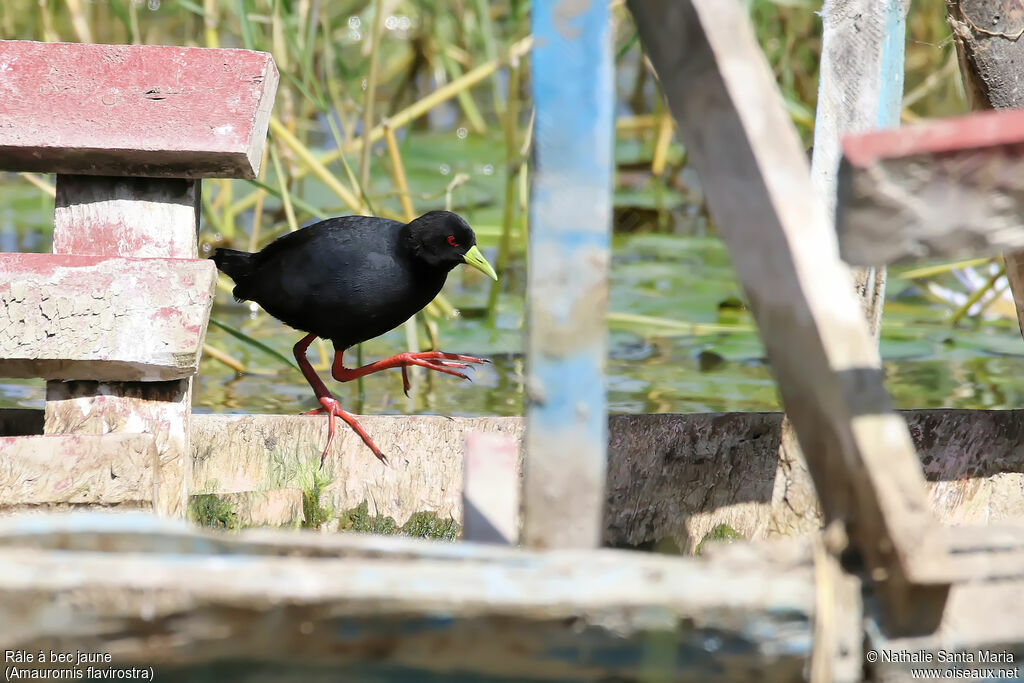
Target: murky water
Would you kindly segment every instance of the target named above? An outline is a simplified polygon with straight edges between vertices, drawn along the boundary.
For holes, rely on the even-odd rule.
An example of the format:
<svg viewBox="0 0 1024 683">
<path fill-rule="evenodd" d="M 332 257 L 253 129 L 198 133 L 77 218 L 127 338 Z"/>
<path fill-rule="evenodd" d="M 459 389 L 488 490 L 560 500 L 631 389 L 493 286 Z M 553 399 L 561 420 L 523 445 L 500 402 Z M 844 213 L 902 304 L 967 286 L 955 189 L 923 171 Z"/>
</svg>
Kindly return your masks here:
<svg viewBox="0 0 1024 683">
<path fill-rule="evenodd" d="M 738 304 L 740 293 L 723 247 L 714 237 L 642 234 L 615 239 L 610 309 L 629 318 L 613 315 L 608 366 L 608 399 L 610 411 L 631 413 L 778 410 L 776 390 L 749 315 Z M 1024 403 L 1024 345 L 1013 321 L 1003 320 L 953 329 L 948 323 L 949 308 L 918 299 L 909 283 L 893 277 L 889 289 L 890 299 L 883 325 L 883 353 L 889 389 L 898 407 L 1007 408 Z M 491 357 L 494 364 L 475 370 L 472 383 L 432 373 L 416 380 L 412 398 L 403 396 L 399 371 L 389 371 L 366 378 L 362 397 L 355 383 L 342 385 L 330 380 L 326 364 L 320 366 L 331 387 L 348 408 L 365 413 L 429 413 L 453 415 L 518 415 L 522 412 L 524 360 L 522 355 L 523 273 L 512 272 L 501 300 L 496 325 L 472 314 L 486 302 L 487 282 L 473 270 L 457 269 L 449 280 L 446 295 L 467 314 L 442 326 L 441 337 L 444 350 Z M 240 375 L 214 360 L 204 358 L 194 397 L 196 412 L 293 414 L 317 406 L 300 373 L 211 325 L 206 341 L 242 361 L 250 372 Z M 222 296 L 213 316 L 288 355 L 301 334 Z M 0 407 L 41 407 L 44 395 L 43 382 L 34 380 L 1 380 Z M 400 329 L 363 345 L 366 362 L 404 350 L 404 333 Z M 23 249 L 45 238 L 18 236 L 8 226 L 0 238 Z M 323 359 L 316 344 L 309 351 L 314 364 L 329 360 L 333 349 L 325 343 Z M 691 330 L 677 322 L 716 327 Z M 355 352 L 350 350 L 346 363 L 355 365 Z"/>
</svg>

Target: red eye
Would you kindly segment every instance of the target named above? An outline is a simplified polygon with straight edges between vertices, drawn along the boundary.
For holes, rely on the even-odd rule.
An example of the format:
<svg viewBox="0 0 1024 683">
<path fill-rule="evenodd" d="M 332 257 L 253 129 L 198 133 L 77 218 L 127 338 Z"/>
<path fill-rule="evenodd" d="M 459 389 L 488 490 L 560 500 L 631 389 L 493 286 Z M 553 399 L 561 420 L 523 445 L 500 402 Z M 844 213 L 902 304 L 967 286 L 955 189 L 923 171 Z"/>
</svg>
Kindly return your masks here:
<svg viewBox="0 0 1024 683">
<path fill-rule="evenodd" d="M 447 242 L 450 246 L 454 247 L 458 247 L 459 245 L 458 243 L 453 235 L 449 235 L 447 238 Z"/>
</svg>

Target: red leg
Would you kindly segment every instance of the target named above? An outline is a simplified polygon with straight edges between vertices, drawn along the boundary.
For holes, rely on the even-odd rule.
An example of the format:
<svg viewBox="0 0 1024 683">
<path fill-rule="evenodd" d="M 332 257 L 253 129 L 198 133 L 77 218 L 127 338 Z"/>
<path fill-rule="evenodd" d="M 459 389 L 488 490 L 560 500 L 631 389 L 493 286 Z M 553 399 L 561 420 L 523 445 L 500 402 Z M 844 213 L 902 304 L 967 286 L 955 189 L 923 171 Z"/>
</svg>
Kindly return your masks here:
<svg viewBox="0 0 1024 683">
<path fill-rule="evenodd" d="M 355 369 L 345 368 L 343 360 L 343 350 L 336 350 L 335 358 L 332 368 L 332 375 L 335 380 L 345 382 L 387 369 L 402 368 L 404 392 L 408 395 L 410 386 L 406 369 L 411 366 L 418 366 L 469 380 L 469 376 L 457 370 L 469 368 L 469 364 L 482 364 L 491 362 L 486 359 L 437 351 L 415 353 L 405 352 Z"/>
<path fill-rule="evenodd" d="M 306 354 L 308 347 L 317 336 L 313 334 L 309 334 L 294 346 L 293 352 L 302 374 L 313 389 L 322 407 L 304 414 L 309 415 L 325 413 L 329 416 L 328 438 L 326 445 L 321 457 L 321 469 L 334 437 L 335 429 L 334 417 L 339 417 L 348 424 L 370 449 L 377 458 L 386 463 L 387 459 L 357 422 L 353 415 L 343 410 L 335 397 L 328 390 L 307 359 Z"/>
</svg>

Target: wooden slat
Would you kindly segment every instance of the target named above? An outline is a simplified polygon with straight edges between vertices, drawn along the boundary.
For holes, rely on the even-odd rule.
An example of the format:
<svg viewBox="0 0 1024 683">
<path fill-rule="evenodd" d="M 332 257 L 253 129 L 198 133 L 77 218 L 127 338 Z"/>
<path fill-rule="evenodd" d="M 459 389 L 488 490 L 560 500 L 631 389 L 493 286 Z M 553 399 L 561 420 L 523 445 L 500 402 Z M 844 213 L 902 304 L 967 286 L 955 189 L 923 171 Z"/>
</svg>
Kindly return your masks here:
<svg viewBox="0 0 1024 683">
<path fill-rule="evenodd" d="M 197 242 L 201 181 L 61 175 L 56 183 L 54 253 L 135 257 L 196 258 Z"/>
<path fill-rule="evenodd" d="M 190 376 L 196 372 L 217 274 L 211 262 L 196 260 L 130 259 L 40 254 L 0 254 L 0 376 L 136 380 L 163 380 Z"/>
<path fill-rule="evenodd" d="M 536 2 L 531 13 L 535 46 L 531 61 L 536 120 L 533 181 L 530 208 L 530 266 L 527 288 L 527 423 L 522 541 L 532 547 L 585 547 L 599 544 L 606 463 L 604 371 L 607 348 L 605 314 L 607 305 L 612 173 L 613 106 L 611 36 L 608 3 L 601 0 L 586 0 L 566 10 L 556 2 Z"/>
<path fill-rule="evenodd" d="M 999 254 L 1003 251 L 1024 249 L 1024 184 L 1020 179 L 1024 171 L 1024 111 L 1009 110 L 1002 112 L 987 112 L 936 121 L 895 130 L 862 134 L 844 139 L 844 160 L 840 174 L 840 211 L 837 225 L 841 257 L 849 263 L 875 265 L 938 258 L 951 259 Z"/>
<path fill-rule="evenodd" d="M 834 681 L 907 680 L 917 658 L 931 656 L 934 666 L 959 670 L 963 679 L 981 665 L 1015 668 L 1024 652 L 1023 581 L 970 578 L 952 586 L 946 612 L 936 633 L 894 638 L 880 619 L 875 600 L 861 601 L 860 583 L 817 554 L 814 538 L 771 543 L 714 546 L 699 560 L 611 550 L 533 552 L 471 543 L 438 543 L 371 535 L 282 533 L 268 530 L 216 535 L 140 514 L 115 515 L 94 513 L 0 517 L 0 638 L 10 650 L 34 651 L 55 647 L 110 653 L 115 667 L 150 666 L 160 677 L 247 680 L 326 680 L 341 667 L 353 677 L 440 681 L 459 677 L 513 680 L 665 679 L 675 681 L 741 680 L 792 681 L 823 671 Z M 1024 540 L 1024 527 L 999 531 L 1015 545 Z M 948 653 L 971 653 L 955 665 L 947 666 Z M 981 676 L 987 680 L 1021 677 L 1016 673 Z M 994 654 L 1014 661 L 978 662 Z M 952 546 L 977 543 L 956 537 Z M 823 657 L 824 669 L 812 666 Z"/>
<path fill-rule="evenodd" d="M 85 505 L 132 507 L 150 510 L 154 508 L 158 462 L 152 436 L 137 434 L 113 434 L 104 436 L 79 435 L 3 437 L 0 441 L 0 511 L 23 508 L 55 507 Z"/>
<path fill-rule="evenodd" d="M 904 0 L 826 0 L 822 9 L 822 41 L 818 97 L 815 117 L 811 180 L 825 206 L 829 219 L 834 222 L 836 213 L 836 183 L 840 154 L 840 136 L 853 131 L 873 129 L 879 126 L 898 125 L 902 103 L 906 6 Z M 773 492 L 773 508 L 792 512 L 785 515 L 774 515 L 770 527 L 777 533 L 811 532 L 820 527 L 820 512 L 816 497 L 806 484 L 811 478 L 793 426 L 787 419 L 782 428 L 776 482 Z M 878 343 L 885 295 L 886 273 L 884 268 L 852 269 L 852 280 L 871 334 Z"/>
<path fill-rule="evenodd" d="M 604 544 L 691 552 L 715 527 L 725 524 L 747 539 L 814 531 L 821 525 L 814 488 L 806 473 L 787 472 L 786 495 L 778 495 L 777 454 L 780 442 L 781 413 L 727 413 L 675 415 L 609 415 L 608 477 L 603 528 Z M 325 463 L 322 504 L 341 513 L 366 502 L 371 513 L 391 517 L 401 526 L 416 512 L 432 512 L 442 519 L 462 519 L 463 453 L 450 445 L 463 443 L 469 432 L 498 433 L 521 441 L 523 420 L 515 418 L 454 418 L 427 416 L 363 416 L 360 420 L 380 445 L 404 456 L 385 468 L 367 452 L 358 437 L 340 432 Z M 1024 518 L 1024 502 L 1018 494 L 1024 484 L 1024 411 L 923 410 L 901 413 L 909 424 L 920 460 L 924 463 L 931 510 L 945 523 L 963 525 Z M 326 428 L 320 420 L 296 416 L 192 416 L 192 488 L 195 493 L 302 487 L 310 469 L 316 467 Z"/>
<path fill-rule="evenodd" d="M 0 41 L 0 170 L 102 175 L 174 177 L 256 177 L 264 143 L 279 74 L 270 54 L 245 50 L 152 46 L 100 45 L 19 41 Z"/>
<path fill-rule="evenodd" d="M 55 252 L 62 253 L 133 257 L 144 256 L 195 258 L 200 206 L 199 182 L 165 179 L 147 180 L 59 174 L 56 180 L 57 194 L 54 235 Z M 158 513 L 177 517 L 185 514 L 191 468 L 189 453 L 192 371 L 162 382 L 48 382 L 44 432 L 49 433 L 103 433 L 110 430 L 151 433 L 156 439 L 162 474 L 158 488 Z M 199 353 L 209 314 L 216 274 L 212 272 L 208 300 L 198 319 L 199 333 L 195 354 Z M 64 374 L 63 379 L 86 380 L 81 376 Z M 142 333 L 143 344 L 152 338 Z M 201 302 L 194 294 L 189 301 Z"/>
<path fill-rule="evenodd" d="M 822 51 L 815 123 L 811 177 L 832 219 L 836 214 L 836 181 L 840 158 L 840 135 L 899 125 L 903 91 L 905 22 L 908 0 L 827 0 L 822 10 Z M 878 340 L 884 299 L 885 269 L 866 268 L 853 270 L 853 278 L 873 335 Z"/>
<path fill-rule="evenodd" d="M 471 432 L 466 435 L 466 444 L 463 458 L 462 513 L 463 522 L 462 537 L 466 541 L 511 544 L 518 542 L 521 484 L 519 454 L 519 440 L 511 435 L 498 432 Z"/>
<path fill-rule="evenodd" d="M 709 558 L 698 560 L 613 550 L 530 552 L 485 545 L 417 542 L 410 539 L 268 532 L 225 535 L 182 533 L 166 547 L 176 555 L 170 564 L 162 554 L 103 552 L 40 552 L 25 539 L 5 549 L 0 576 L 0 639 L 7 648 L 36 651 L 57 642 L 64 648 L 111 653 L 114 666 L 151 665 L 158 677 L 195 678 L 219 665 L 220 677 L 238 681 L 258 669 L 265 676 L 273 670 L 275 680 L 307 680 L 324 666 L 361 680 L 387 674 L 400 680 L 451 680 L 455 677 L 515 680 L 665 679 L 675 681 L 739 680 L 796 681 L 810 653 L 815 594 L 812 570 L 801 544 L 761 547 L 756 562 Z M 62 538 L 84 551 L 82 530 L 69 533 L 67 520 L 0 520 L 0 540 L 21 525 L 41 530 L 56 521 L 46 538 Z M 125 547 L 115 532 L 94 536 L 95 549 Z M 145 520 L 137 520 L 137 535 L 160 538 Z M 253 538 L 265 551 L 253 556 L 244 550 Z M 227 557 L 210 553 L 226 546 L 239 548 Z M 124 530 L 131 519 L 121 516 L 112 523 Z"/>
<path fill-rule="evenodd" d="M 630 1 L 646 51 L 657 71 L 692 162 L 701 177 L 711 212 L 731 255 L 760 330 L 783 399 L 820 494 L 827 519 L 850 523 L 853 542 L 877 577 L 886 577 L 896 592 L 888 597 L 895 624 L 938 617 L 947 555 L 925 497 L 924 478 L 904 422 L 894 411 L 883 387 L 878 354 L 853 291 L 849 273 L 836 256 L 835 232 L 810 182 L 808 163 L 742 5 L 734 0 Z M 928 617 L 906 613 L 909 583 L 935 584 L 940 593 L 913 604 L 935 607 Z"/>
</svg>

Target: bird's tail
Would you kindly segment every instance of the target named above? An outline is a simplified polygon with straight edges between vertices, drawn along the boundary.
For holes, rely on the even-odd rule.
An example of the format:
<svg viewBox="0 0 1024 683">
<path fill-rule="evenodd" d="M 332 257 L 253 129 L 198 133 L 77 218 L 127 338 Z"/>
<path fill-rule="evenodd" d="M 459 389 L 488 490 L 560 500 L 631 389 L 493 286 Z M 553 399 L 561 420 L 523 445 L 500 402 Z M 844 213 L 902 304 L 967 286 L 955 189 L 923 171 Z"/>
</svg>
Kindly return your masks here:
<svg viewBox="0 0 1024 683">
<path fill-rule="evenodd" d="M 224 248 L 219 248 L 214 251 L 212 259 L 218 269 L 230 277 L 236 284 L 233 294 L 237 300 L 241 301 L 245 298 L 239 296 L 239 286 L 247 278 L 251 271 L 253 254 L 248 252 Z"/>
<path fill-rule="evenodd" d="M 231 249 L 223 248 L 219 248 L 214 251 L 212 258 L 217 268 L 236 281 L 243 279 L 250 273 L 252 253 Z"/>
</svg>

